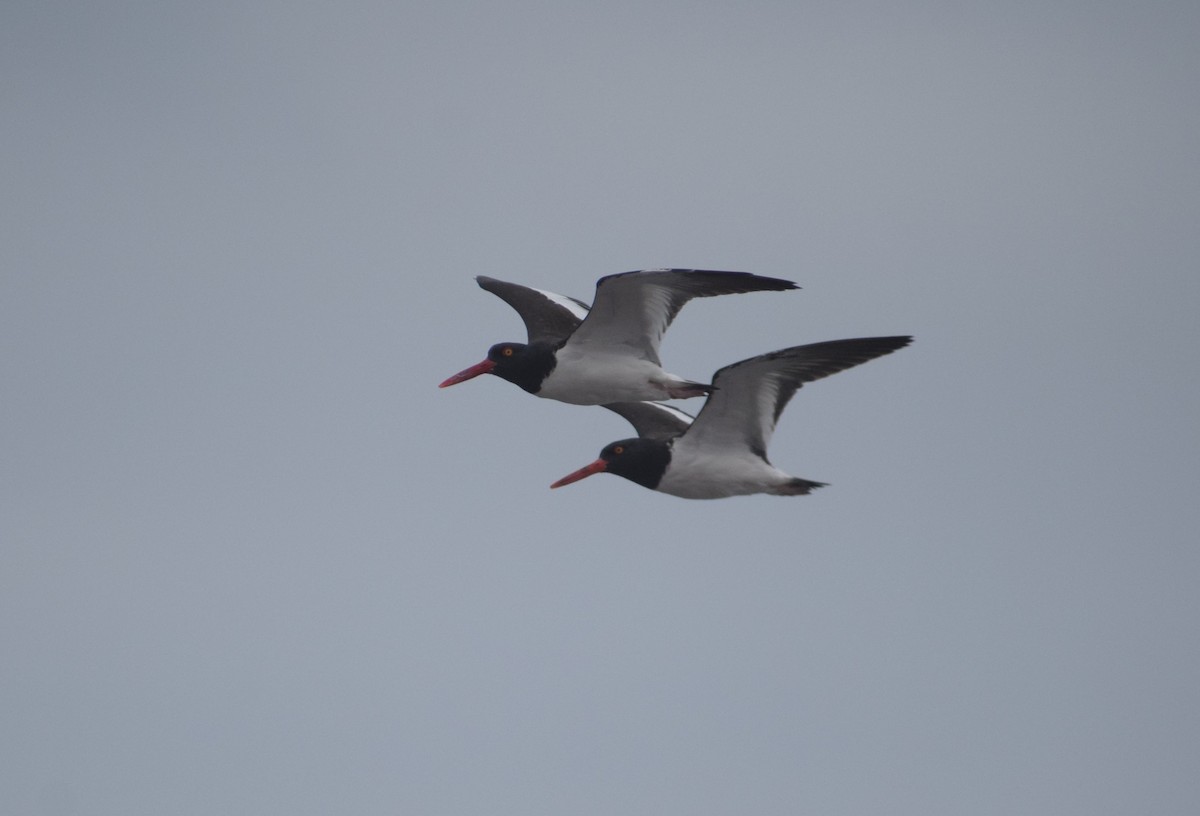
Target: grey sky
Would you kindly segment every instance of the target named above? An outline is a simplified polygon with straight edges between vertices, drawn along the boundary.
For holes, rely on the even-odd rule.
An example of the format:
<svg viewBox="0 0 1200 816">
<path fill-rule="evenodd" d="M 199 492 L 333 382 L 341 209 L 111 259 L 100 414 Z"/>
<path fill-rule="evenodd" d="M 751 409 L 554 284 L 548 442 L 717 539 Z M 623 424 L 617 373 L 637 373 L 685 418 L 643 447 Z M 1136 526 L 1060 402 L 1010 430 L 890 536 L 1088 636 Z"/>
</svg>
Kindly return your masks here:
<svg viewBox="0 0 1200 816">
<path fill-rule="evenodd" d="M 5 384 L 0 535 L 0 812 L 49 814 L 509 814 L 1186 814 L 1200 809 L 1199 501 L 1200 152 L 1199 9 L 1192 3 L 920 4 L 91 4 L 9 3 L 1 13 L 0 381 Z M 537 400 L 492 377 L 440 391 L 435 384 L 524 330 L 514 312 L 471 281 L 482 273 L 588 299 L 599 276 L 655 265 L 735 269 L 797 280 L 803 291 L 708 299 L 687 305 L 663 344 L 667 369 L 697 379 L 734 360 L 797 343 L 873 334 L 915 334 L 913 347 L 802 389 L 782 418 L 770 452 L 781 469 L 832 485 L 808 497 L 686 502 L 604 475 L 551 493 L 548 485 L 630 430 L 609 412 Z"/>
</svg>

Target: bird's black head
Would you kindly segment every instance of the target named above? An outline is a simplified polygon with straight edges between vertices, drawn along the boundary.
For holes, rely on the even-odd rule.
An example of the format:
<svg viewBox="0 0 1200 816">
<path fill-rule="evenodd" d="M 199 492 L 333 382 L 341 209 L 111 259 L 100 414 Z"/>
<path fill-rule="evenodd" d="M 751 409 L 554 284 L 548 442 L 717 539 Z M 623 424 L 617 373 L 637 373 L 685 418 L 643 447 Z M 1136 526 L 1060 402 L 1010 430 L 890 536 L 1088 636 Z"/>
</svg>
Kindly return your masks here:
<svg viewBox="0 0 1200 816">
<path fill-rule="evenodd" d="M 488 351 L 487 360 L 492 363 L 491 373 L 517 385 L 530 393 L 536 393 L 544 380 L 555 366 L 555 357 L 551 348 L 543 344 L 526 344 L 511 342 L 494 344 Z"/>
<path fill-rule="evenodd" d="M 632 438 L 613 442 L 603 448 L 598 459 L 552 484 L 552 488 L 566 485 L 599 472 L 608 472 L 625 478 L 650 489 L 655 489 L 661 480 L 671 457 L 670 443 L 664 440 L 644 438 Z"/>
<path fill-rule="evenodd" d="M 552 347 L 541 344 L 528 344 L 507 342 L 493 345 L 489 350 L 486 359 L 452 376 L 441 383 L 439 387 L 447 387 L 487 373 L 491 373 L 515 384 L 532 394 L 537 392 L 545 378 L 556 365 Z"/>
<path fill-rule="evenodd" d="M 505 364 L 512 361 L 521 359 L 528 347 L 526 344 L 511 342 L 496 343 L 488 350 L 487 359 L 498 365 Z"/>
</svg>

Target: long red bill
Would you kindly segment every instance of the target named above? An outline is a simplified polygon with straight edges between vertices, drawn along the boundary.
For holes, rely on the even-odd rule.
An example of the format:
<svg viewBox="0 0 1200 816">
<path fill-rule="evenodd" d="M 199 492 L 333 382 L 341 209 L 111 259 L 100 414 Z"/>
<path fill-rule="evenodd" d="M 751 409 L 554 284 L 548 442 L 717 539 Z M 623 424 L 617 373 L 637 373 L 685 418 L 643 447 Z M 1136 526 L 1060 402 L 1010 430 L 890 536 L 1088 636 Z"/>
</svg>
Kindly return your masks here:
<svg viewBox="0 0 1200 816">
<path fill-rule="evenodd" d="M 562 478 L 550 485 L 551 489 L 561 487 L 606 470 L 607 464 L 604 459 L 598 459 L 588 465 Z"/>
<path fill-rule="evenodd" d="M 457 384 L 489 372 L 495 367 L 495 362 L 489 359 L 487 359 L 460 372 L 448 378 L 438 385 L 442 388 Z"/>
</svg>

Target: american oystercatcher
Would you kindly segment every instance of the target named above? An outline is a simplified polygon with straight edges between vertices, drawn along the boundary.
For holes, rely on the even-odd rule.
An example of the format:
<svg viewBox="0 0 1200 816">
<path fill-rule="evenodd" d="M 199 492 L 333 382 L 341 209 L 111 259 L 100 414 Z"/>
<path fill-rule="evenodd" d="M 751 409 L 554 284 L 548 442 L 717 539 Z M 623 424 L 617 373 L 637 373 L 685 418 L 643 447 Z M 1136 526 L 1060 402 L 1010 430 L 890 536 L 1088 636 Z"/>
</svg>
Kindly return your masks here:
<svg viewBox="0 0 1200 816">
<path fill-rule="evenodd" d="M 553 483 L 553 489 L 601 472 L 613 473 L 648 488 L 684 498 L 705 499 L 760 493 L 779 495 L 804 495 L 825 484 L 788 475 L 768 462 L 766 449 L 780 414 L 798 388 L 807 383 L 844 370 L 905 347 L 913 340 L 908 335 L 829 341 L 793 347 L 764 354 L 719 369 L 713 377 L 713 390 L 695 419 L 672 407 L 651 403 L 624 403 L 605 405 L 631 422 L 640 436 L 607 444 L 595 461 Z"/>
<path fill-rule="evenodd" d="M 490 372 L 537 396 L 582 405 L 692 397 L 710 393 L 713 386 L 680 378 L 663 370 L 658 352 L 663 335 L 679 311 L 691 298 L 762 291 L 781 291 L 799 288 L 793 282 L 739 272 L 678 269 L 655 269 L 605 276 L 597 282 L 594 302 L 590 308 L 579 300 L 483 276 L 476 277 L 480 287 L 499 296 L 517 311 L 527 326 L 528 343 L 505 342 L 491 346 L 486 359 L 444 380 L 439 387 L 447 387 Z"/>
</svg>

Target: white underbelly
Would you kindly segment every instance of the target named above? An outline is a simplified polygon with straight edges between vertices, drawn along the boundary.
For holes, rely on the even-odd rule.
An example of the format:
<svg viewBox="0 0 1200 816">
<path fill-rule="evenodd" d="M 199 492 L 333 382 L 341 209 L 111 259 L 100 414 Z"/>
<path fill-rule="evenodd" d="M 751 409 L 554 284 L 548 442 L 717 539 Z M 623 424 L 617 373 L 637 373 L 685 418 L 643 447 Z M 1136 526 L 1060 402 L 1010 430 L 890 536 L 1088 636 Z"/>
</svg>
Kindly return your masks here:
<svg viewBox="0 0 1200 816">
<path fill-rule="evenodd" d="M 657 487 L 659 491 L 684 498 L 708 499 L 767 492 L 790 480 L 789 476 L 749 451 L 743 456 L 715 457 L 708 455 L 692 455 L 677 449 L 673 452 L 670 466 Z"/>
<path fill-rule="evenodd" d="M 581 405 L 592 405 L 623 401 L 660 400 L 667 397 L 666 382 L 675 380 L 658 366 L 648 361 L 629 357 L 589 357 L 573 359 L 573 355 L 564 354 L 565 348 L 560 350 L 558 363 L 542 384 L 538 396 Z"/>
</svg>

